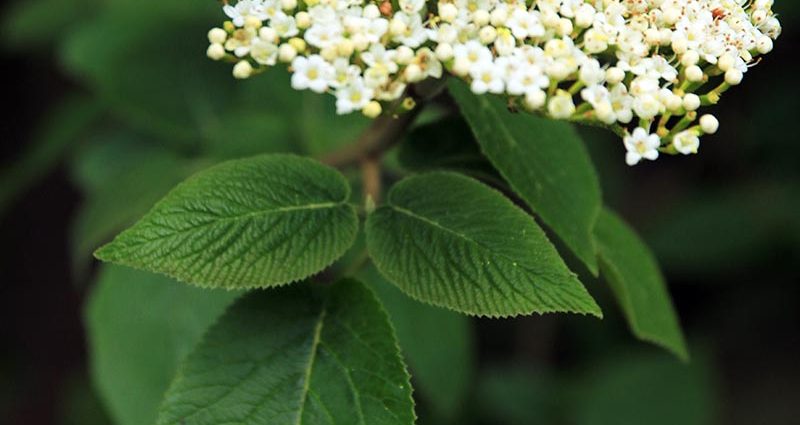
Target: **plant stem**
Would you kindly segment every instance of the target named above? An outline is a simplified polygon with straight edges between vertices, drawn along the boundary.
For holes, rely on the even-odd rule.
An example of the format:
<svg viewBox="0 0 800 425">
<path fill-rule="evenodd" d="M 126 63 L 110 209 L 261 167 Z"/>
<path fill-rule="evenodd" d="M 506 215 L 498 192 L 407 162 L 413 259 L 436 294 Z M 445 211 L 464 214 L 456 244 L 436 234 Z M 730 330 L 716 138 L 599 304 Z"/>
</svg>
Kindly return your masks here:
<svg viewBox="0 0 800 425">
<path fill-rule="evenodd" d="M 323 163 L 336 167 L 346 167 L 358 164 L 367 158 L 378 159 L 386 151 L 399 141 L 403 133 L 416 117 L 422 107 L 418 106 L 412 110 L 396 116 L 385 115 L 375 119 L 370 127 L 352 144 L 321 158 Z"/>
<path fill-rule="evenodd" d="M 366 203 L 372 202 L 374 204 L 379 204 L 381 192 L 381 171 L 380 158 L 369 156 L 361 160 L 360 164 L 361 168 L 363 190 Z"/>
</svg>

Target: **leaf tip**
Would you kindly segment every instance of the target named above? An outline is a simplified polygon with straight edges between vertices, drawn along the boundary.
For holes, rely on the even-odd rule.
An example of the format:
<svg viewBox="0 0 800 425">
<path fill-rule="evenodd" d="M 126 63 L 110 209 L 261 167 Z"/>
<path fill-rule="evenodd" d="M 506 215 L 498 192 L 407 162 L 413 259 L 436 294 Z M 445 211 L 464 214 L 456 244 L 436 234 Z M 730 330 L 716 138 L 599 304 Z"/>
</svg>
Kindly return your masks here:
<svg viewBox="0 0 800 425">
<path fill-rule="evenodd" d="M 100 247 L 93 252 L 93 257 L 98 260 L 104 262 L 114 262 L 117 260 L 115 244 L 111 242 Z"/>
</svg>

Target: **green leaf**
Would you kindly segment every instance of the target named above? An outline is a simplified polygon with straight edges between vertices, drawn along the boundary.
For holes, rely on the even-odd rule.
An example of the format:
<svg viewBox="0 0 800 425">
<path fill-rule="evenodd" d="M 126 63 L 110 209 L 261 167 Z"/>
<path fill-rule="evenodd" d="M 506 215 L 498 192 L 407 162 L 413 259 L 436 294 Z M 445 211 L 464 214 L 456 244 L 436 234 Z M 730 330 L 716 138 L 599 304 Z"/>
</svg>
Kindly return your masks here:
<svg viewBox="0 0 800 425">
<path fill-rule="evenodd" d="M 594 275 L 598 270 L 592 231 L 601 208 L 601 192 L 595 171 L 585 147 L 571 125 L 565 122 L 542 118 L 529 114 L 512 114 L 500 98 L 492 96 L 474 96 L 466 85 L 452 79 L 448 87 L 473 131 L 484 153 L 511 186 L 587 267 Z"/>
<path fill-rule="evenodd" d="M 600 216 L 596 230 L 601 270 L 620 304 L 635 337 L 663 346 L 684 360 L 688 360 L 688 353 L 683 335 L 673 306 L 662 275 L 655 259 L 647 247 L 638 237 L 633 230 L 611 211 L 605 209 Z"/>
<path fill-rule="evenodd" d="M 457 419 L 464 409 L 466 400 L 472 384 L 475 361 L 473 354 L 474 340 L 469 317 L 440 308 L 430 306 L 413 300 L 384 279 L 372 265 L 359 274 L 363 281 L 367 282 L 376 292 L 386 308 L 397 333 L 401 348 L 411 370 L 415 390 L 431 403 L 426 404 L 435 416 L 445 422 L 451 422 Z"/>
<path fill-rule="evenodd" d="M 454 173 L 436 172 L 407 178 L 395 186 L 388 195 L 388 204 L 379 208 L 369 216 L 366 227 L 369 252 L 379 271 L 414 299 L 469 314 L 496 317 L 535 313 L 562 312 L 585 313 L 601 316 L 600 309 L 573 273 L 569 271 L 553 246 L 532 218 L 496 191 L 472 179 Z"/>
<path fill-rule="evenodd" d="M 200 339 L 203 333 L 216 319 L 238 294 L 234 292 L 206 291 L 178 283 L 165 277 L 118 266 L 108 265 L 102 267 L 97 284 L 91 296 L 86 313 L 92 376 L 106 406 L 117 425 L 152 425 L 156 418 L 158 406 L 176 371 L 179 363 Z"/>
<path fill-rule="evenodd" d="M 199 173 L 179 185 L 164 198 L 140 221 L 95 253 L 99 259 L 166 274 L 179 280 L 205 287 L 244 288 L 275 286 L 302 279 L 322 270 L 343 254 L 353 244 L 358 228 L 358 219 L 354 208 L 347 202 L 351 191 L 344 177 L 335 170 L 309 159 L 291 155 L 266 155 L 226 162 Z"/>
<path fill-rule="evenodd" d="M 409 378 L 402 361 L 394 334 L 386 313 L 372 293 L 358 281 L 345 280 L 328 287 L 292 286 L 265 292 L 253 292 L 235 304 L 209 332 L 204 340 L 182 365 L 175 381 L 167 393 L 157 421 L 157 425 L 216 425 L 225 423 L 243 425 L 305 425 L 318 424 L 409 425 L 415 423 Z"/>
</svg>

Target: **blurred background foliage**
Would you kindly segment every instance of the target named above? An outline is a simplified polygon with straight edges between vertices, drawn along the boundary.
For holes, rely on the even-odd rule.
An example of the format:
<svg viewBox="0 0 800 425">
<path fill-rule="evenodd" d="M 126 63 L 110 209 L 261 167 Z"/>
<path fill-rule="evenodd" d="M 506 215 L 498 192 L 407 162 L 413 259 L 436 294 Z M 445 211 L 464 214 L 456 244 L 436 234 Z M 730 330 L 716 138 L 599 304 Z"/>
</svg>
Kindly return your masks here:
<svg viewBox="0 0 800 425">
<path fill-rule="evenodd" d="M 152 422 L 155 407 L 179 360 L 233 295 L 203 292 L 147 273 L 92 264 L 91 250 L 142 215 L 166 191 L 193 172 L 221 160 L 265 152 L 291 152 L 319 156 L 353 140 L 366 123 L 360 116 L 335 116 L 330 98 L 291 91 L 285 72 L 275 71 L 243 83 L 232 80 L 229 67 L 205 59 L 205 32 L 224 18 L 214 0 L 27 0 L 3 4 L 1 35 L 4 76 L 0 185 L 0 342 L 0 419 L 9 424 L 147 425 Z M 779 0 L 776 5 L 785 29 L 774 52 L 750 70 L 745 84 L 730 91 L 714 109 L 722 124 L 720 134 L 705 139 L 699 156 L 671 158 L 631 169 L 623 164 L 623 147 L 615 136 L 593 129 L 581 129 L 601 175 L 605 199 L 635 225 L 655 251 L 665 271 L 691 345 L 693 360 L 688 365 L 631 338 L 604 283 L 585 279 L 607 313 L 604 321 L 566 315 L 489 321 L 469 319 L 413 302 L 369 269 L 360 272 L 387 304 L 414 376 L 421 424 L 724 425 L 797 424 L 800 374 L 800 272 L 800 142 L 797 128 L 800 109 L 800 67 L 792 53 L 800 35 L 800 2 Z M 446 116 L 446 108 L 428 108 L 419 125 L 389 162 L 393 174 L 442 167 L 478 169 L 478 176 L 490 181 L 497 175 L 480 159 L 458 119 Z M 432 150 L 425 143 L 430 137 L 448 141 Z"/>
</svg>

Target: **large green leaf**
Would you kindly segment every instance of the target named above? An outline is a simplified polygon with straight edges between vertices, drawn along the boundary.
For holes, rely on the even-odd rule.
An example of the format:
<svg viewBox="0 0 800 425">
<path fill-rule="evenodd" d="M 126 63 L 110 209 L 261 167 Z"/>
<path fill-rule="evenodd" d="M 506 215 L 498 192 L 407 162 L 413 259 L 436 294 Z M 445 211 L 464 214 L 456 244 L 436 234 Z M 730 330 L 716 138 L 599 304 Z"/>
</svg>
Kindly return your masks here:
<svg viewBox="0 0 800 425">
<path fill-rule="evenodd" d="M 653 256 L 647 247 L 629 227 L 611 211 L 605 209 L 599 218 L 596 232 L 601 270 L 617 298 L 633 332 L 638 338 L 661 345 L 673 352 L 682 359 L 688 359 L 688 354 L 683 335 L 663 277 Z"/>
<path fill-rule="evenodd" d="M 471 127 L 484 153 L 518 194 L 565 243 L 593 274 L 597 274 L 597 263 L 592 231 L 601 207 L 601 192 L 595 171 L 585 147 L 579 137 L 570 124 L 526 114 L 511 114 L 500 98 L 489 96 L 474 96 L 466 85 L 451 79 L 450 91 Z"/>
<path fill-rule="evenodd" d="M 206 287 L 243 288 L 274 286 L 302 279 L 322 270 L 338 258 L 353 244 L 358 228 L 358 219 L 354 208 L 348 203 L 350 188 L 343 176 L 333 169 L 306 158 L 278 154 L 225 162 L 197 174 L 178 186 L 164 198 L 140 221 L 95 253 L 99 259 L 167 274 L 180 280 Z"/>
<path fill-rule="evenodd" d="M 166 277 L 117 266 L 109 265 L 102 268 L 99 279 L 88 304 L 86 318 L 93 379 L 116 425 L 152 425 L 156 418 L 158 407 L 181 361 L 200 339 L 203 333 L 216 319 L 238 294 L 234 292 L 206 291 L 178 283 Z"/>
<path fill-rule="evenodd" d="M 369 216 L 366 227 L 369 252 L 379 270 L 391 281 L 412 297 L 425 302 L 473 315 L 500 317 L 534 313 L 563 312 L 585 313 L 601 316 L 600 309 L 577 278 L 567 267 L 543 232 L 530 217 L 495 190 L 467 177 L 447 172 L 438 172 L 411 177 L 400 182 L 390 191 L 387 205 L 381 207 Z"/>
<path fill-rule="evenodd" d="M 252 293 L 233 306 L 182 365 L 175 381 L 168 392 L 157 421 L 158 425 L 209 425 L 230 424 L 309 425 L 313 424 L 410 425 L 415 421 L 408 374 L 402 361 L 394 334 L 386 313 L 374 295 L 358 281 L 345 280 L 328 287 L 313 288 L 303 285 Z"/>
<path fill-rule="evenodd" d="M 370 266 L 362 271 L 359 276 L 374 289 L 386 308 L 397 333 L 401 348 L 411 370 L 415 391 L 428 401 L 425 405 L 434 417 L 448 423 L 457 419 L 464 409 L 466 400 L 471 388 L 475 360 L 473 355 L 474 343 L 470 317 L 447 310 L 427 305 L 413 300 L 383 278 L 374 267 Z"/>
</svg>

